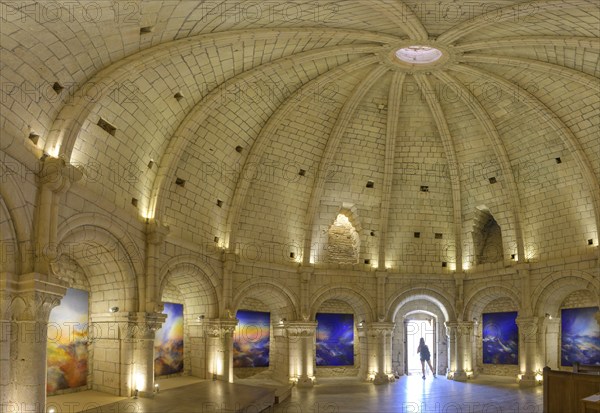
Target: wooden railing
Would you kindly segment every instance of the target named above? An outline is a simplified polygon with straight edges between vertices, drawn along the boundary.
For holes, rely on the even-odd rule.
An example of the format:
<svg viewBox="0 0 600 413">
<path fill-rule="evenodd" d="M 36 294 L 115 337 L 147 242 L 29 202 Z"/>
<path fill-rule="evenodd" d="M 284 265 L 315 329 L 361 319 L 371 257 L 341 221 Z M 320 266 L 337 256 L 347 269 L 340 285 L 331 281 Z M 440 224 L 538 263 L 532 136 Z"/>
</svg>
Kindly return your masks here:
<svg viewBox="0 0 600 413">
<path fill-rule="evenodd" d="M 577 373 L 592 374 L 600 375 L 600 366 L 594 365 L 582 365 L 582 364 L 575 362 L 577 363 L 573 363 L 573 373 Z"/>
<path fill-rule="evenodd" d="M 582 399 L 600 392 L 600 375 L 596 374 L 588 374 L 580 371 L 577 373 L 551 370 L 548 366 L 543 369 L 543 408 L 544 413 L 578 413 L 582 411 L 583 407 Z"/>
</svg>

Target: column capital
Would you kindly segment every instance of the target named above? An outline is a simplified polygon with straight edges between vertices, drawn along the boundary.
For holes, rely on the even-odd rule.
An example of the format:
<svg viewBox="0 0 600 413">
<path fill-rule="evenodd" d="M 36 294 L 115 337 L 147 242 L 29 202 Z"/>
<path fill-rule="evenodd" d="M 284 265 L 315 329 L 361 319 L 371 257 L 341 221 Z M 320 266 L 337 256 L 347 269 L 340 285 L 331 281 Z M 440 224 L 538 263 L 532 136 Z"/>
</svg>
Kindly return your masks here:
<svg viewBox="0 0 600 413">
<path fill-rule="evenodd" d="M 147 242 L 151 244 L 158 245 L 162 244 L 169 232 L 169 227 L 160 223 L 160 222 L 154 220 L 146 223 L 146 236 Z"/>
<path fill-rule="evenodd" d="M 54 192 L 59 193 L 64 193 L 69 189 L 71 184 L 80 180 L 83 176 L 82 170 L 66 162 L 66 160 L 62 158 L 47 157 L 43 162 L 39 175 L 40 184 L 47 187 Z"/>
<path fill-rule="evenodd" d="M 386 281 L 389 275 L 388 271 L 382 270 L 378 270 L 374 272 L 378 281 L 381 280 Z"/>
<path fill-rule="evenodd" d="M 317 325 L 317 321 L 294 321 L 286 323 L 286 327 L 288 336 L 300 337 L 304 336 L 305 337 L 314 336 L 316 332 Z"/>
<path fill-rule="evenodd" d="M 50 312 L 53 308 L 59 305 L 67 290 L 67 283 L 54 276 L 35 272 L 17 276 L 5 274 L 0 274 L 0 285 L 7 288 L 8 291 L 12 291 L 9 302 L 3 302 L 3 305 L 15 321 L 26 321 L 47 322 L 49 318 Z"/>
<path fill-rule="evenodd" d="M 369 323 L 366 323 L 367 334 L 371 336 L 378 336 L 388 334 L 392 334 L 395 328 L 395 324 L 386 322 L 373 322 Z"/>
<path fill-rule="evenodd" d="M 300 276 L 301 281 L 305 283 L 310 282 L 311 279 L 314 273 L 314 268 L 310 266 L 305 266 L 303 265 L 298 267 L 298 272 Z"/>
<path fill-rule="evenodd" d="M 213 338 L 226 336 L 224 335 L 228 334 L 233 334 L 238 323 L 238 319 L 211 319 L 203 322 L 203 325 L 206 335 Z"/>
</svg>

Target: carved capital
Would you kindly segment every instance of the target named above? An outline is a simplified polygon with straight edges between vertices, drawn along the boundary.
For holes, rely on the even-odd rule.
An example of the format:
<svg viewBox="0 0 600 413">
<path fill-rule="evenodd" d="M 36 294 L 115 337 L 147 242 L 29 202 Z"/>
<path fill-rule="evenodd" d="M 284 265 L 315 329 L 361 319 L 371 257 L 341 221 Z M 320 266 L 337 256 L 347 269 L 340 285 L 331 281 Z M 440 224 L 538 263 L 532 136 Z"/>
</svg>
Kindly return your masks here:
<svg viewBox="0 0 600 413">
<path fill-rule="evenodd" d="M 69 164 L 62 158 L 47 157 L 43 162 L 39 175 L 40 184 L 57 193 L 64 193 L 69 189 L 71 184 L 78 181 L 83 177 L 83 173 L 81 169 Z"/>
<path fill-rule="evenodd" d="M 395 327 L 395 323 L 378 322 L 366 323 L 367 330 L 367 334 L 372 337 L 379 336 L 392 335 Z"/>
<path fill-rule="evenodd" d="M 306 283 L 310 282 L 311 278 L 314 273 L 314 268 L 311 267 L 301 266 L 298 269 L 299 275 L 300 273 L 300 278 L 301 282 Z"/>
<path fill-rule="evenodd" d="M 226 319 L 215 319 L 211 320 L 204 321 L 204 329 L 206 336 L 214 338 L 221 338 L 228 334 L 231 335 L 233 334 L 238 323 L 237 319 L 232 320 Z"/>
<path fill-rule="evenodd" d="M 48 322 L 50 311 L 55 307 L 59 305 L 62 298 L 66 293 L 67 287 L 65 282 L 53 276 L 39 273 L 29 273 L 16 277 L 12 277 L 11 287 L 12 293 L 6 297 L 8 302 L 2 304 L 6 307 L 7 314 L 11 314 L 12 321 L 23 321 Z"/>
<path fill-rule="evenodd" d="M 156 245 L 159 245 L 163 243 L 166 237 L 169 232 L 169 227 L 161 224 L 157 221 L 152 221 L 147 224 L 146 229 L 146 238 L 148 243 Z"/>
<path fill-rule="evenodd" d="M 538 317 L 523 317 L 519 316 L 516 320 L 516 323 L 519 329 L 519 334 L 526 342 L 531 341 L 537 341 L 537 333 L 539 326 Z"/>
<path fill-rule="evenodd" d="M 311 337 L 316 334 L 317 322 L 303 321 L 297 321 L 293 322 L 289 322 L 286 326 L 288 336 L 297 337 Z"/>
</svg>

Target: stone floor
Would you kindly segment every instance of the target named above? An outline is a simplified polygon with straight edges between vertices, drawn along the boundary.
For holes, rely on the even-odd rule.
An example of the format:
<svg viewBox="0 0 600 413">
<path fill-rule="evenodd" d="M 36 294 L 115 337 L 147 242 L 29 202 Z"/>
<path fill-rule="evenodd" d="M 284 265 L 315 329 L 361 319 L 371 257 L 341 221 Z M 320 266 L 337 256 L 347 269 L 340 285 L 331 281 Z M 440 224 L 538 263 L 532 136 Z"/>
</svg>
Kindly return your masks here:
<svg viewBox="0 0 600 413">
<path fill-rule="evenodd" d="M 542 413 L 542 387 L 520 389 L 512 377 L 481 376 L 466 383 L 450 381 L 443 377 L 434 379 L 429 376 L 424 380 L 417 376 L 403 376 L 397 382 L 387 385 L 377 386 L 350 378 L 322 378 L 313 389 L 293 388 L 291 398 L 267 410 L 273 413 L 384 413 L 388 412 L 403 413 Z M 114 398 L 102 407 L 87 410 L 91 412 L 125 412 L 146 413 L 150 412 L 197 413 L 223 413 L 236 410 L 246 413 L 259 413 L 266 406 L 260 399 L 262 389 L 244 389 L 244 385 L 229 389 L 227 383 L 180 378 L 178 382 L 163 381 L 159 395 L 154 399 L 122 399 L 115 403 Z M 80 407 L 91 401 L 90 397 L 97 397 L 97 392 L 83 392 L 69 397 L 79 398 Z M 57 408 L 56 413 L 75 410 Z M 60 399 L 48 398 L 55 403 Z"/>
<path fill-rule="evenodd" d="M 313 389 L 302 389 L 294 388 L 291 398 L 273 409 L 277 413 L 307 412 L 314 413 L 364 413 L 368 412 L 425 413 L 542 413 L 542 386 L 520 389 L 513 377 L 481 376 L 466 383 L 451 381 L 442 376 L 435 379 L 430 376 L 425 380 L 418 376 L 403 376 L 393 384 L 377 386 L 348 379 L 321 379 Z"/>
</svg>

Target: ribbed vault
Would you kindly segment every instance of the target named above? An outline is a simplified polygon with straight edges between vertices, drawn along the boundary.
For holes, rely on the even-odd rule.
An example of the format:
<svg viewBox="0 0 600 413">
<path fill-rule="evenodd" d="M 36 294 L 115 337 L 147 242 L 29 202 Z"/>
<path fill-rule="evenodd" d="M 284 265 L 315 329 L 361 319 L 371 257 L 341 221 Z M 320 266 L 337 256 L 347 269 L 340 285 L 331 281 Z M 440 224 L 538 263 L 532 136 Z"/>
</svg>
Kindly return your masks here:
<svg viewBox="0 0 600 413">
<path fill-rule="evenodd" d="M 349 203 L 361 217 L 360 262 L 377 268 L 431 272 L 459 270 L 473 266 L 472 227 L 478 206 L 485 205 L 501 228 L 504 256 L 497 265 L 520 261 L 588 253 L 588 239 L 597 246 L 600 221 L 600 121 L 599 5 L 594 1 L 574 0 L 498 1 L 493 4 L 456 1 L 442 6 L 436 1 L 302 1 L 262 4 L 231 0 L 207 2 L 133 2 L 134 10 L 101 3 L 95 17 L 68 22 L 66 17 L 40 20 L 8 4 L 2 26 L 2 82 L 7 86 L 2 101 L 2 151 L 34 169 L 42 154 L 64 157 L 86 169 L 82 186 L 142 220 L 155 220 L 170 226 L 170 236 L 201 244 L 214 244 L 235 251 L 257 245 L 277 244 L 283 252 L 272 259 L 281 263 L 315 263 L 320 241 L 332 215 Z M 423 66 L 395 61 L 394 52 L 401 47 L 432 46 L 443 52 L 441 60 Z M 84 1 L 73 2 L 75 13 L 92 12 Z M 44 52 L 26 53 L 35 46 Z M 115 128 L 99 127 L 100 120 Z M 65 88 L 55 92 L 54 82 Z"/>
</svg>

